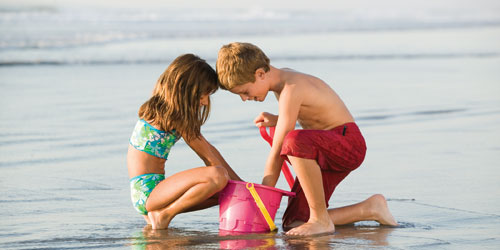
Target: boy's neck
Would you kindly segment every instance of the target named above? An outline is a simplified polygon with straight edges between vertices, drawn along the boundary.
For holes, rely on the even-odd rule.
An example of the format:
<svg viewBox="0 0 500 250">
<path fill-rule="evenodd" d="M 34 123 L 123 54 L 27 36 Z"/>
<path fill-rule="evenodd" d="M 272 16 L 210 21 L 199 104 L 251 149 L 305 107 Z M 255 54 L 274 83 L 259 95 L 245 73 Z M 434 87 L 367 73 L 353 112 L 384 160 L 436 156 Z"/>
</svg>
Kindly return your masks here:
<svg viewBox="0 0 500 250">
<path fill-rule="evenodd" d="M 280 93 L 282 90 L 284 86 L 285 80 L 285 73 L 283 70 L 276 68 L 271 65 L 270 64 L 270 69 L 268 73 L 269 85 L 270 86 L 269 90 L 275 92 Z"/>
</svg>

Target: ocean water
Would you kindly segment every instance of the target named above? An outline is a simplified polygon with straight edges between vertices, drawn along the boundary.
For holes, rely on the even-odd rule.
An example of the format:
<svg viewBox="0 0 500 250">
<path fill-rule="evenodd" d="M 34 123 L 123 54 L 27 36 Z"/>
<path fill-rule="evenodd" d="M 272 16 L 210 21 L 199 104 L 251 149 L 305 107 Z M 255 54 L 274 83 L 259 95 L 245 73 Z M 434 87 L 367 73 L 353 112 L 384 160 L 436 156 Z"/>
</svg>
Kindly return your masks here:
<svg viewBox="0 0 500 250">
<path fill-rule="evenodd" d="M 366 4 L 344 6 L 322 1 L 320 7 L 236 6 L 215 5 L 208 8 L 192 8 L 165 6 L 106 6 L 72 5 L 48 1 L 42 4 L 0 4 L 0 187 L 2 191 L 0 217 L 0 248 L 5 249 L 161 249 L 173 248 L 216 249 L 260 248 L 273 249 L 498 249 L 500 245 L 500 174 L 498 170 L 500 155 L 500 7 L 495 1 L 470 1 L 416 4 L 403 8 L 395 1 L 383 1 L 385 5 Z M 179 215 L 172 221 L 170 230 L 155 231 L 144 228 L 145 222 L 131 206 L 125 157 L 129 138 L 137 117 L 137 109 L 149 96 L 157 78 L 174 58 L 183 53 L 196 53 L 214 65 L 219 47 L 233 41 L 253 42 L 265 51 L 274 66 L 291 68 L 320 77 L 336 90 L 350 109 L 367 140 L 368 152 L 364 163 L 340 184 L 330 201 L 330 207 L 344 206 L 364 200 L 374 193 L 383 193 L 400 227 L 380 227 L 377 222 L 362 222 L 338 228 L 335 234 L 321 237 L 291 238 L 284 236 L 281 227 L 275 234 L 221 235 L 218 229 L 218 207 Z M 277 112 L 277 103 L 270 94 L 263 103 L 241 102 L 238 96 L 220 90 L 212 96 L 213 112 L 201 132 L 216 146 L 233 168 L 247 181 L 259 182 L 269 147 L 251 121 L 261 111 Z M 166 165 L 167 175 L 204 164 L 181 140 L 173 149 Z M 279 228 L 286 203 L 284 198 L 275 220 Z M 279 179 L 278 188 L 287 189 L 286 181 Z"/>
</svg>

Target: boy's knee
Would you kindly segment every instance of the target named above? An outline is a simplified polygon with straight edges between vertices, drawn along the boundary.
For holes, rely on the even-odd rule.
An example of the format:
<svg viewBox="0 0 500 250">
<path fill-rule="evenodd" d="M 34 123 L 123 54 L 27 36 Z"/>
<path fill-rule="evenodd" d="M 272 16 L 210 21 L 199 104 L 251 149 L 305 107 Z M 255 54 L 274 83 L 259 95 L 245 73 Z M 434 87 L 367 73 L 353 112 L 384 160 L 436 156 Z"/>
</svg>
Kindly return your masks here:
<svg viewBox="0 0 500 250">
<path fill-rule="evenodd" d="M 305 135 L 305 131 L 301 130 L 292 130 L 286 135 L 283 141 L 283 147 L 291 147 L 293 146 L 307 144 L 307 141 L 305 140 L 308 140 L 307 136 Z"/>
</svg>

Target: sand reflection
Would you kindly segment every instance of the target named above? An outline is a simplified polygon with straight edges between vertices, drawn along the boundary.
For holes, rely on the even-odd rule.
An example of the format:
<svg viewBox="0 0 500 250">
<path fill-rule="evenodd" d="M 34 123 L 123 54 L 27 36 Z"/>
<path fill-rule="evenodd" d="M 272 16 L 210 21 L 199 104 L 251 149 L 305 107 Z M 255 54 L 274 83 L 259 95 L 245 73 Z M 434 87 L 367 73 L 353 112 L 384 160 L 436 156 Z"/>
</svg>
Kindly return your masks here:
<svg viewBox="0 0 500 250">
<path fill-rule="evenodd" d="M 392 227 L 370 227 L 360 226 L 362 227 L 351 225 L 353 226 L 337 226 L 335 234 L 311 237 L 284 237 L 284 241 L 286 246 L 292 249 L 332 249 L 336 247 L 342 247 L 347 245 L 355 247 L 371 247 L 388 246 L 389 244 L 387 240 L 388 235 L 395 229 Z"/>
<path fill-rule="evenodd" d="M 352 225 L 348 226 L 337 226 L 335 234 L 310 237 L 288 237 L 281 232 L 277 233 L 276 232 L 260 234 L 246 234 L 230 233 L 222 231 L 218 233 L 177 229 L 159 230 L 153 230 L 148 226 L 133 236 L 131 244 L 132 249 L 146 249 L 151 250 L 181 248 L 193 248 L 202 249 L 209 248 L 232 249 L 280 249 L 284 248 L 297 249 L 329 249 L 348 246 L 355 247 L 372 247 L 389 246 L 388 236 L 395 228 L 390 227 L 368 226 L 359 226 Z"/>
</svg>

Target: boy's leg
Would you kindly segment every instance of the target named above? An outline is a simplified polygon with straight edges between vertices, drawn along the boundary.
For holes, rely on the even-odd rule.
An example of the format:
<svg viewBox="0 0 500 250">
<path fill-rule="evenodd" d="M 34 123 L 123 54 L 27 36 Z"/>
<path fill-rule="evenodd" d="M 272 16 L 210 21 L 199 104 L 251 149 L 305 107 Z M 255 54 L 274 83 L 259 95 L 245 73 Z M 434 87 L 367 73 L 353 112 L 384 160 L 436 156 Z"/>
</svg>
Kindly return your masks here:
<svg viewBox="0 0 500 250">
<path fill-rule="evenodd" d="M 384 196 L 380 194 L 376 194 L 363 201 L 358 203 L 338 208 L 328 209 L 328 212 L 332 221 L 336 225 L 345 225 L 350 224 L 361 221 L 369 221 L 371 220 L 379 222 L 382 225 L 397 226 L 398 224 L 392 215 L 387 205 L 387 202 Z M 296 220 L 289 224 L 286 228 L 292 228 L 297 227 L 305 223 L 304 221 Z"/>
<path fill-rule="evenodd" d="M 330 217 L 335 225 L 342 225 L 349 224 L 360 221 L 374 220 L 378 222 L 383 225 L 389 225 L 394 226 L 398 225 L 396 221 L 390 212 L 388 208 L 386 200 L 384 196 L 380 194 L 376 194 L 361 202 L 347 206 L 331 209 L 328 210 Z"/>
<path fill-rule="evenodd" d="M 308 221 L 310 212 L 309 211 L 309 205 L 305 196 L 301 185 L 298 179 L 293 186 L 291 191 L 296 193 L 296 197 L 290 197 L 289 199 L 287 208 L 284 213 L 283 218 L 283 229 L 287 231 L 304 223 Z M 322 169 L 321 171 L 323 188 L 325 200 L 325 205 L 327 205 L 335 189 L 338 185 L 350 172 L 336 172 L 326 171 Z"/>
<path fill-rule="evenodd" d="M 325 199 L 322 180 L 321 170 L 318 164 L 315 160 L 295 157 L 289 155 L 288 157 L 300 182 L 309 206 L 310 213 L 309 220 L 305 223 L 287 232 L 287 235 L 309 235 L 334 232 L 335 228 L 326 207 Z"/>
</svg>

